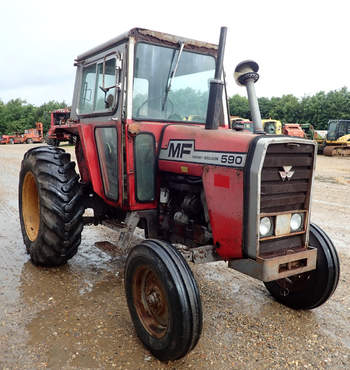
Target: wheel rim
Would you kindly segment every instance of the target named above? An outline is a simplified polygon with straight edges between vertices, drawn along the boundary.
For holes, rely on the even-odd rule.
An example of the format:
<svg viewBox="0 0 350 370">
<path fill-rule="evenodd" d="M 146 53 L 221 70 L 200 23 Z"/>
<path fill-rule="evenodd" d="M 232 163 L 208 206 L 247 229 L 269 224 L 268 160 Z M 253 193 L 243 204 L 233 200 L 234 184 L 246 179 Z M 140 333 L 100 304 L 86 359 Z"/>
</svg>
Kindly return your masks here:
<svg viewBox="0 0 350 370">
<path fill-rule="evenodd" d="M 139 266 L 135 272 L 132 284 L 134 306 L 138 316 L 142 324 L 149 334 L 157 338 L 163 337 L 166 333 L 168 329 L 169 313 L 167 297 L 166 296 L 163 285 L 154 271 L 147 266 Z"/>
<path fill-rule="evenodd" d="M 36 240 L 39 232 L 40 218 L 40 211 L 38 190 L 36 182 L 34 176 L 31 172 L 27 172 L 24 179 L 23 183 L 22 192 L 22 212 L 23 220 L 26 232 L 28 237 L 32 242 Z"/>
</svg>

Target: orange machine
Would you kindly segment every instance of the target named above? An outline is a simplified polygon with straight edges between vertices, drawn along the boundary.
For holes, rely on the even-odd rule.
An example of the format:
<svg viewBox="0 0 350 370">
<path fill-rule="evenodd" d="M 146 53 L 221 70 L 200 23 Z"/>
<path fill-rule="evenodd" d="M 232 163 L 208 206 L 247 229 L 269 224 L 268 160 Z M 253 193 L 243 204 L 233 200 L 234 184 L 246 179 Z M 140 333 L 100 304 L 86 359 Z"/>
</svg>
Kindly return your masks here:
<svg viewBox="0 0 350 370">
<path fill-rule="evenodd" d="M 298 137 L 305 138 L 305 134 L 300 125 L 296 123 L 289 123 L 283 125 L 283 135 L 293 136 Z"/>
</svg>

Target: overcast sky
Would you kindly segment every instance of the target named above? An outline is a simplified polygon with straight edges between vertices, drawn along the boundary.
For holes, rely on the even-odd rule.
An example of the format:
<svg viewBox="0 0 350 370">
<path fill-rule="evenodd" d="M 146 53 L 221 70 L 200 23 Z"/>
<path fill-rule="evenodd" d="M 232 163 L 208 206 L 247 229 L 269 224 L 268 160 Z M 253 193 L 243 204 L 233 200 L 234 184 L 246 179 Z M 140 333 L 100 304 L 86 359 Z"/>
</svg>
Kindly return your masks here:
<svg viewBox="0 0 350 370">
<path fill-rule="evenodd" d="M 217 44 L 221 26 L 228 26 L 228 31 L 225 56 L 225 66 L 229 95 L 238 93 L 244 95 L 245 91 L 234 83 L 232 73 L 238 62 L 251 58 L 260 64 L 260 79 L 256 84 L 257 95 L 269 97 L 290 94 L 300 97 L 313 94 L 321 90 L 328 91 L 350 86 L 350 46 L 349 1 L 280 0 L 200 1 L 191 0 L 161 1 L 156 0 L 130 1 L 119 0 L 81 1 L 3 0 L 0 6 L 0 45 L 1 49 L 0 68 L 0 100 L 6 102 L 11 99 L 20 98 L 32 104 L 39 105 L 50 100 L 71 102 L 75 75 L 74 58 L 83 52 L 135 27 L 142 27 Z"/>
</svg>

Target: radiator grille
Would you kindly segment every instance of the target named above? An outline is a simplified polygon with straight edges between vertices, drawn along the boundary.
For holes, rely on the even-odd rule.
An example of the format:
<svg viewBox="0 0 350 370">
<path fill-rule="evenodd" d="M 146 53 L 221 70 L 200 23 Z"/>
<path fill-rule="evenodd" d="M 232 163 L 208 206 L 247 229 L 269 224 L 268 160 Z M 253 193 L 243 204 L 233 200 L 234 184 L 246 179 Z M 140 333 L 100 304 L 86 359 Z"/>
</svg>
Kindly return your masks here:
<svg viewBox="0 0 350 370">
<path fill-rule="evenodd" d="M 314 146 L 309 144 L 305 145 L 299 144 L 299 146 L 288 146 L 288 144 L 271 144 L 268 148 L 264 162 L 261 177 L 261 189 L 260 212 L 263 213 L 308 209 L 310 188 L 311 184 L 313 167 L 313 158 Z M 280 173 L 285 166 L 292 166 L 291 171 L 295 172 L 290 180 L 282 181 Z"/>
<path fill-rule="evenodd" d="M 270 144 L 267 150 L 261 174 L 261 186 L 260 213 L 270 213 L 285 212 L 299 210 L 309 210 L 309 205 L 313 166 L 314 146 L 311 144 L 300 144 L 280 143 L 278 144 Z M 280 254 L 284 254 L 287 250 L 300 248 L 303 244 L 304 236 L 282 238 L 266 241 L 260 241 L 260 255 Z M 283 181 L 279 171 L 284 171 L 283 167 L 289 167 L 293 167 L 289 170 L 294 172 L 290 180 Z"/>
</svg>

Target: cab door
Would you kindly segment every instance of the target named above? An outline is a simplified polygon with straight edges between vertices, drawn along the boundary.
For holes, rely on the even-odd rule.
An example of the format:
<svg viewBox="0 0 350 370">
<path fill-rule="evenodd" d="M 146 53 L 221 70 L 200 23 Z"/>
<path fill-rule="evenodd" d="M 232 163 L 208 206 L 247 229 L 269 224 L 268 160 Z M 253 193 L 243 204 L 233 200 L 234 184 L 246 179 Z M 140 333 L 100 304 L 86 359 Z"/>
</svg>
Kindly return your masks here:
<svg viewBox="0 0 350 370">
<path fill-rule="evenodd" d="M 122 202 L 123 182 L 122 149 L 122 110 L 123 88 L 122 84 L 124 72 L 123 65 L 126 46 L 122 44 L 102 54 L 93 56 L 83 62 L 80 67 L 80 86 L 79 95 L 76 99 L 76 111 L 80 120 L 80 133 L 83 137 L 82 141 L 85 163 L 89 170 L 88 181 L 91 181 L 94 191 L 108 203 L 114 206 L 121 206 Z"/>
</svg>

